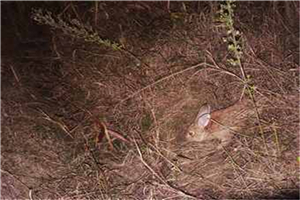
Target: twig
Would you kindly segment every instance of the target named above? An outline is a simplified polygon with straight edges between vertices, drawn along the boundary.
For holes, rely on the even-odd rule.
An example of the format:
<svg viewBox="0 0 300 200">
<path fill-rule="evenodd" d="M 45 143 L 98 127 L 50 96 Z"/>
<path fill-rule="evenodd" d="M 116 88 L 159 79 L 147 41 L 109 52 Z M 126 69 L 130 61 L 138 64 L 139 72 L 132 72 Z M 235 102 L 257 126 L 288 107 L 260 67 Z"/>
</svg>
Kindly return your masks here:
<svg viewBox="0 0 300 200">
<path fill-rule="evenodd" d="M 117 103 L 114 109 L 116 109 L 116 107 L 128 100 L 132 98 L 142 92 L 152 87 L 157 84 L 158 84 L 166 80 L 179 74 L 183 73 L 187 71 L 198 67 L 204 65 L 204 66 L 208 64 L 204 62 L 202 63 L 200 63 L 184 69 L 169 75 L 162 78 L 150 84 L 135 92 L 130 95 L 124 99 L 123 99 L 119 102 Z"/>
<path fill-rule="evenodd" d="M 231 163 L 235 171 L 238 173 L 242 180 L 244 185 L 245 185 L 245 187 L 249 193 L 250 193 L 249 189 L 245 180 L 242 174 L 237 170 L 236 171 L 236 167 L 240 170 L 245 172 L 245 170 L 241 168 L 231 155 L 227 152 L 227 150 L 223 147 L 224 150 L 227 155 L 231 161 Z"/>
<path fill-rule="evenodd" d="M 29 190 L 30 190 L 30 187 L 28 186 L 21 180 L 9 171 L 7 170 L 1 169 L 1 173 L 5 173 L 10 175 L 11 176 L 19 182 Z"/>
<path fill-rule="evenodd" d="M 33 200 L 32 195 L 32 190 L 30 188 L 29 193 L 29 195 L 28 193 L 30 200 Z"/>
<path fill-rule="evenodd" d="M 213 69 L 214 69 L 227 74 L 232 76 L 243 82 L 245 81 L 240 77 L 232 72 L 226 69 L 220 67 L 215 61 L 212 55 L 209 51 L 205 51 L 207 52 L 210 59 L 213 63 L 213 65 L 206 64 L 209 66 Z"/>
<path fill-rule="evenodd" d="M 20 82 L 18 77 L 12 65 L 10 65 L 11 71 L 12 71 L 15 78 L 18 84 L 20 85 Z"/>
<path fill-rule="evenodd" d="M 197 198 L 193 195 L 186 192 L 179 188 L 177 188 L 172 185 L 168 182 L 166 181 L 158 174 L 152 169 L 144 159 L 142 154 L 140 148 L 135 140 L 133 140 L 134 143 L 138 152 L 139 156 L 139 157 L 141 161 L 147 169 L 163 183 L 168 186 L 172 189 L 177 192 L 179 192 L 184 195 L 191 198 L 195 199 Z"/>
<path fill-rule="evenodd" d="M 144 144 L 152 150 L 157 152 L 159 156 L 160 156 L 165 159 L 168 163 L 172 165 L 172 167 L 176 168 L 178 171 L 183 172 L 183 170 L 181 169 L 175 164 L 171 161 L 165 156 L 163 154 L 159 149 L 154 146 L 156 145 L 154 145 L 150 142 L 146 142 L 142 135 L 141 134 L 141 133 L 136 131 L 138 135 Z"/>
<path fill-rule="evenodd" d="M 146 99 L 145 101 L 148 106 L 149 104 L 150 109 L 154 124 L 155 134 L 156 132 L 155 136 L 156 134 L 154 141 L 156 146 L 160 145 L 159 144 L 160 132 L 158 124 L 156 117 L 155 112 L 151 104 L 152 103 L 149 103 Z"/>
<path fill-rule="evenodd" d="M 278 135 L 277 128 L 275 123 L 274 122 L 271 126 L 271 127 L 273 130 L 275 138 L 275 142 L 277 147 L 278 154 L 280 157 L 281 153 L 281 149 Z"/>
<path fill-rule="evenodd" d="M 72 138 L 74 139 L 74 138 L 70 132 L 68 127 L 64 124 L 56 120 L 49 116 L 46 112 L 39 108 L 36 109 L 44 116 L 43 118 L 55 124 L 59 125 L 60 128 Z"/>
<path fill-rule="evenodd" d="M 131 142 L 127 139 L 121 134 L 115 131 L 108 129 L 107 128 L 108 133 L 114 137 L 123 141 L 127 143 L 129 143 Z"/>
<path fill-rule="evenodd" d="M 98 10 L 99 6 L 99 2 L 95 1 L 95 5 L 94 20 L 94 24 L 96 28 L 98 24 L 98 16 L 99 8 Z"/>
</svg>

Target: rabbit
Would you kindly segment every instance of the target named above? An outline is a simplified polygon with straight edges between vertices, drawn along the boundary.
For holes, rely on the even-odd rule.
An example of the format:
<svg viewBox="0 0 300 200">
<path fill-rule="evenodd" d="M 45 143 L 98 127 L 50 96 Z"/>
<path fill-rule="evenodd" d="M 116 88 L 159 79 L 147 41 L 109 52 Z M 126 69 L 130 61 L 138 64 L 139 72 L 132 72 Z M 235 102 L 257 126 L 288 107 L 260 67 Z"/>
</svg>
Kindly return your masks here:
<svg viewBox="0 0 300 200">
<path fill-rule="evenodd" d="M 188 129 L 186 136 L 187 141 L 196 141 L 200 142 L 208 140 L 216 139 L 221 141 L 221 142 L 217 149 L 221 149 L 230 143 L 232 138 L 233 134 L 239 132 L 245 123 L 246 119 L 251 116 L 255 116 L 256 111 L 251 101 L 245 98 L 234 104 L 224 109 L 222 109 L 211 112 L 211 108 L 210 105 L 206 104 L 201 107 L 194 122 Z M 258 113 L 262 110 L 258 109 Z"/>
</svg>

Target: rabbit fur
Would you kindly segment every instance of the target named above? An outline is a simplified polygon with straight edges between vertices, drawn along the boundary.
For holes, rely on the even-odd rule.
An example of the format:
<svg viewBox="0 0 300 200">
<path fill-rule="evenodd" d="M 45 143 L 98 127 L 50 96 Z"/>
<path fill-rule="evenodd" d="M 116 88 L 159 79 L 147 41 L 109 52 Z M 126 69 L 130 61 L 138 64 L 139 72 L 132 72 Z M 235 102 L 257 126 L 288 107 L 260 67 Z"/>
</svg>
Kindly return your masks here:
<svg viewBox="0 0 300 200">
<path fill-rule="evenodd" d="M 220 149 L 229 144 L 231 140 L 234 133 L 238 132 L 242 129 L 245 124 L 246 119 L 251 116 L 255 116 L 256 112 L 252 102 L 248 99 L 244 98 L 235 104 L 224 109 L 222 109 L 211 112 L 211 107 L 207 104 L 203 105 L 200 109 L 195 120 L 192 125 L 190 125 L 186 134 L 186 139 L 189 141 L 196 141 L 200 142 L 208 140 L 216 139 L 222 141 L 218 147 Z M 258 105 L 257 107 L 259 113 L 261 110 Z"/>
</svg>

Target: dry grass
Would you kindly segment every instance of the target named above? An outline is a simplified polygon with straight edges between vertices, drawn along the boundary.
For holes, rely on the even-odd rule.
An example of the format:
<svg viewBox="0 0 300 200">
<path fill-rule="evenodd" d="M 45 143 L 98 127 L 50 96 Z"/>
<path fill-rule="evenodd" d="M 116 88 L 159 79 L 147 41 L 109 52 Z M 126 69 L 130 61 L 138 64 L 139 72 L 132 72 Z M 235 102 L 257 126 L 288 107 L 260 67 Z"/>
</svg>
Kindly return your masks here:
<svg viewBox="0 0 300 200">
<path fill-rule="evenodd" d="M 167 2 L 131 2 L 66 3 L 60 2 L 61 13 L 74 15 L 80 21 L 92 20 L 99 34 L 113 41 L 120 41 L 131 54 L 99 46 L 66 36 L 59 32 L 53 32 L 42 44 L 34 37 L 33 48 L 28 44 L 15 54 L 4 50 L 16 41 L 8 36 L 11 30 L 7 28 L 2 33 L 6 40 L 2 40 L 2 136 L 1 140 L 2 150 L 2 198 L 101 199 L 169 199 L 280 198 L 297 194 L 299 187 L 299 162 L 297 162 L 299 138 L 299 28 L 285 23 L 286 17 L 279 12 L 285 5 L 254 2 L 248 3 L 249 11 L 253 5 L 253 14 L 245 18 L 243 4 L 237 7 L 237 26 L 241 28 L 246 39 L 243 62 L 246 73 L 252 76 L 257 98 L 263 96 L 269 100 L 261 114 L 261 125 L 263 137 L 255 120 L 249 122 L 249 126 L 240 135 L 236 135 L 232 144 L 221 151 L 216 151 L 217 141 L 198 143 L 188 143 L 184 141 L 183 134 L 194 118 L 201 104 L 208 102 L 215 109 L 223 108 L 237 101 L 243 94 L 243 84 L 240 79 L 240 69 L 228 66 L 226 45 L 222 41 L 223 32 L 215 27 L 211 18 L 217 4 L 201 2 L 198 11 L 192 9 L 199 3 L 186 3 L 188 11 L 177 18 L 168 16 Z M 98 121 L 104 123 L 109 131 L 114 130 L 115 134 L 97 144 L 95 139 L 99 132 Z M 180 11 L 182 4 L 171 2 L 171 9 Z M 128 139 L 129 143 L 117 138 L 118 133 Z M 292 2 L 292 8 L 299 14 L 299 6 Z M 255 11 L 267 5 L 264 13 Z M 19 3 L 18 11 L 28 7 Z M 299 22 L 299 15 L 295 15 L 295 21 Z M 17 45 L 12 45 L 12 49 L 17 50 Z"/>
</svg>

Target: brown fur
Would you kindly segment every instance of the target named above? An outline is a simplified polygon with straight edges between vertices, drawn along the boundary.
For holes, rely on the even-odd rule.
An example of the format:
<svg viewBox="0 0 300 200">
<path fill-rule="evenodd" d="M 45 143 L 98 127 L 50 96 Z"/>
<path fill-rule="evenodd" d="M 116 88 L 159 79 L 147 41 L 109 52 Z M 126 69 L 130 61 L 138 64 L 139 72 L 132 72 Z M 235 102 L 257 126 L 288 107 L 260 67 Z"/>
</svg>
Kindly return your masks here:
<svg viewBox="0 0 300 200">
<path fill-rule="evenodd" d="M 226 146 L 231 140 L 233 132 L 237 132 L 241 130 L 245 124 L 247 118 L 255 114 L 255 110 L 250 100 L 244 99 L 226 108 L 215 111 L 210 113 L 210 118 L 209 123 L 205 126 L 200 125 L 197 123 L 200 115 L 199 113 L 194 123 L 189 127 L 188 132 L 186 136 L 187 140 L 192 141 L 197 141 L 201 142 L 207 140 L 217 139 L 221 141 L 221 145 L 217 148 L 222 148 L 222 146 Z"/>
</svg>

